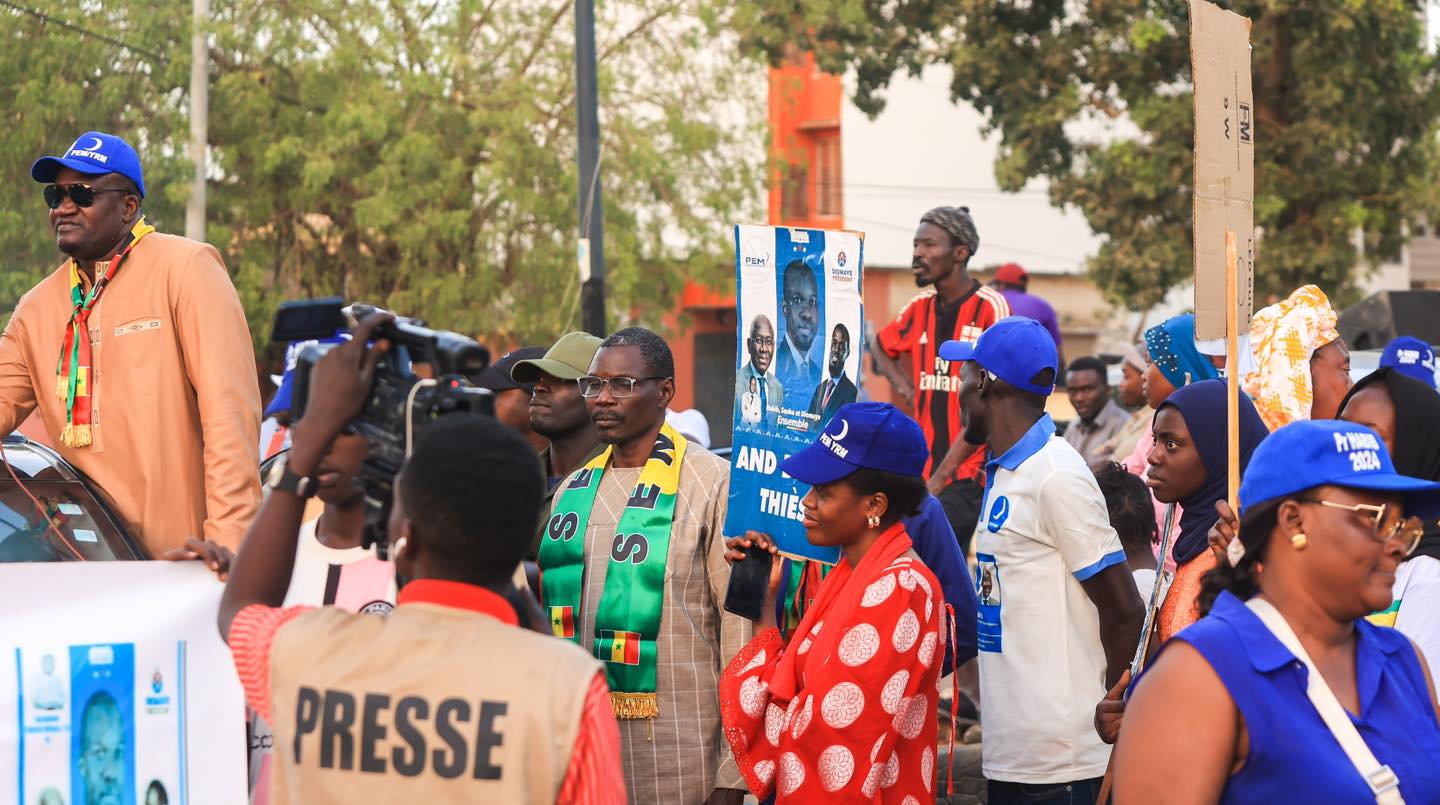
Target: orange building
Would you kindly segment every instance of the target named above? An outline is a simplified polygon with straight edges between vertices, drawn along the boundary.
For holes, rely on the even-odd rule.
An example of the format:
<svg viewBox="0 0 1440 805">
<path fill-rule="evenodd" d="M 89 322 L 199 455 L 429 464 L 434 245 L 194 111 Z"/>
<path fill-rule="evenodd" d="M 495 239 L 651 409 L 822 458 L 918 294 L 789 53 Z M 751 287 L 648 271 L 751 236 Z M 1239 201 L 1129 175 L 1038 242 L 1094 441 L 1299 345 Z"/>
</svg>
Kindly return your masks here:
<svg viewBox="0 0 1440 805">
<path fill-rule="evenodd" d="M 844 229 L 841 145 L 841 111 L 844 100 L 841 78 L 821 72 L 808 52 L 769 72 L 768 119 L 771 143 L 767 224 L 823 229 Z M 712 447 L 728 447 L 733 416 L 735 357 L 738 346 L 735 298 L 733 292 L 719 294 L 695 284 L 688 284 L 682 295 L 680 308 L 688 322 L 673 317 L 670 323 L 684 334 L 671 341 L 677 372 L 677 393 L 672 409 L 696 408 L 705 414 L 711 426 Z M 868 320 L 883 322 L 893 315 L 889 277 L 875 277 L 867 270 L 863 286 Z M 889 399 L 889 388 L 867 362 L 861 373 L 872 399 Z"/>
</svg>

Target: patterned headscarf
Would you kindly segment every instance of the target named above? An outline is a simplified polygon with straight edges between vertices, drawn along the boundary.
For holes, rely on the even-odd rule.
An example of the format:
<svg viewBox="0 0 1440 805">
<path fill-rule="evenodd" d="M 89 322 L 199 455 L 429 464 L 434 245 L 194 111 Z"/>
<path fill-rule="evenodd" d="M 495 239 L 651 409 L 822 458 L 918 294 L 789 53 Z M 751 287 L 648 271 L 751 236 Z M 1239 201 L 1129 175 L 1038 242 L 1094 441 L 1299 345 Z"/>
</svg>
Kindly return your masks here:
<svg viewBox="0 0 1440 805">
<path fill-rule="evenodd" d="M 942 206 L 930 210 L 921 217 L 920 222 L 932 224 L 947 232 L 955 243 L 965 245 L 970 256 L 973 257 L 979 246 L 978 232 L 968 207 L 964 206 L 954 207 Z"/>
<path fill-rule="evenodd" d="M 1147 330 L 1144 335 L 1147 349 L 1151 360 L 1170 384 L 1177 389 L 1202 380 L 1218 378 L 1219 374 L 1212 362 L 1198 351 L 1195 341 L 1194 315 L 1188 313 L 1173 317 Z"/>
<path fill-rule="evenodd" d="M 1252 321 L 1250 331 L 1255 368 L 1242 377 L 1243 388 L 1252 398 L 1266 424 L 1272 431 L 1291 422 L 1310 419 L 1313 391 L 1310 360 L 1315 351 L 1338 338 L 1337 315 L 1324 292 L 1314 285 L 1305 285 L 1295 290 L 1287 299 L 1258 311 Z"/>
</svg>

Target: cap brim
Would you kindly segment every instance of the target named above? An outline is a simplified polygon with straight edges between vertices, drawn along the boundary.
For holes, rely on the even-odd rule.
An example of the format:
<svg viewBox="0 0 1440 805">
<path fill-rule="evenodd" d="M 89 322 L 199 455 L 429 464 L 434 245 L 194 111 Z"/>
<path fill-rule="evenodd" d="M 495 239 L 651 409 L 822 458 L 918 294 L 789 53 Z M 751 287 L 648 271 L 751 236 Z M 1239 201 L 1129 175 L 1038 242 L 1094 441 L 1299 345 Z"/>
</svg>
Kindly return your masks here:
<svg viewBox="0 0 1440 805">
<path fill-rule="evenodd" d="M 518 383 L 533 383 L 539 381 L 541 372 L 565 380 L 576 380 L 588 374 L 588 371 L 582 371 L 554 359 L 541 358 L 518 361 L 512 366 L 510 374 L 511 379 Z"/>
<path fill-rule="evenodd" d="M 264 418 L 269 418 L 283 412 L 288 412 L 292 404 L 293 388 L 292 373 L 286 373 L 282 378 L 276 392 L 264 412 Z"/>
<path fill-rule="evenodd" d="M 43 183 L 49 183 L 54 181 L 61 168 L 69 168 L 85 175 L 96 176 L 104 175 L 113 171 L 97 170 L 93 163 L 65 158 L 47 156 L 39 159 L 32 165 L 31 174 L 35 181 Z"/>
<path fill-rule="evenodd" d="M 812 485 L 831 483 L 847 476 L 857 470 L 858 466 L 842 460 L 817 440 L 810 445 L 782 461 L 780 467 L 786 474 L 802 483 Z"/>
<path fill-rule="evenodd" d="M 975 352 L 975 344 L 966 342 L 951 340 L 941 344 L 937 353 L 940 358 L 949 361 L 967 361 L 972 360 Z"/>
</svg>

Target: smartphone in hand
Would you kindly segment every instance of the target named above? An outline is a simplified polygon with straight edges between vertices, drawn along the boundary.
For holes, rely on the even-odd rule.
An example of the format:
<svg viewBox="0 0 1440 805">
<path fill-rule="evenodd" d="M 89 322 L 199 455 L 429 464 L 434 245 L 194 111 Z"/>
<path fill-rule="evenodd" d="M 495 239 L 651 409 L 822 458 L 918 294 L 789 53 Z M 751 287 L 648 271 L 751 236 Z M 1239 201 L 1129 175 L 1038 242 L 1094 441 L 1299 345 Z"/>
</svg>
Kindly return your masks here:
<svg viewBox="0 0 1440 805">
<path fill-rule="evenodd" d="M 730 579 L 724 606 L 725 611 L 753 620 L 760 620 L 764 614 L 772 564 L 775 557 L 767 550 L 753 545 L 747 549 L 745 558 L 732 564 Z"/>
</svg>

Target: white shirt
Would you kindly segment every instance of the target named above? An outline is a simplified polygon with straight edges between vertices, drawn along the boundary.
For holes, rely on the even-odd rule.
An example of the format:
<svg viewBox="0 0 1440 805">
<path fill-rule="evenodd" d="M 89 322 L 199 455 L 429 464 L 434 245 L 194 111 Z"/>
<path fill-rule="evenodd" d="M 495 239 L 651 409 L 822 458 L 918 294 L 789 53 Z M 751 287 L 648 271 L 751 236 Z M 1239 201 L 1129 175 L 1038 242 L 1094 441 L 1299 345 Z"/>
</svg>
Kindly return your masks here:
<svg viewBox="0 0 1440 805">
<path fill-rule="evenodd" d="M 1427 556 L 1417 556 L 1402 563 L 1399 567 L 1393 589 L 1393 598 L 1398 604 L 1394 627 L 1416 643 L 1433 675 L 1440 666 L 1440 560 Z"/>
<path fill-rule="evenodd" d="M 983 770 L 987 779 L 1021 783 L 1060 783 L 1103 776 L 1110 752 L 1093 727 L 1094 706 L 1105 696 L 1106 659 L 1100 637 L 1099 614 L 1080 583 L 1107 568 L 1125 562 L 1124 551 L 1110 523 L 1102 494 L 1083 457 L 1055 433 L 1049 415 L 1042 417 L 1008 452 L 986 464 L 988 486 L 976 533 L 978 639 L 981 699 L 984 703 Z"/>
<path fill-rule="evenodd" d="M 1144 568 L 1133 570 L 1132 573 L 1142 602 L 1148 605 L 1150 601 L 1150 597 L 1154 589 L 1154 585 L 1157 572 L 1155 568 Z M 1156 605 L 1162 604 L 1174 578 L 1167 574 L 1161 586 L 1160 593 Z"/>
</svg>

